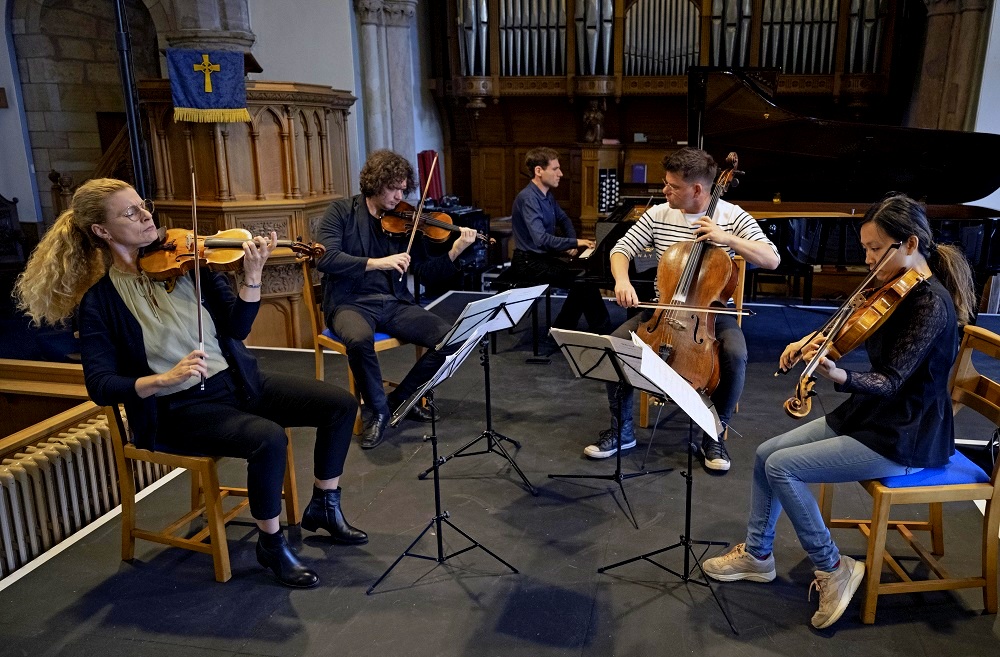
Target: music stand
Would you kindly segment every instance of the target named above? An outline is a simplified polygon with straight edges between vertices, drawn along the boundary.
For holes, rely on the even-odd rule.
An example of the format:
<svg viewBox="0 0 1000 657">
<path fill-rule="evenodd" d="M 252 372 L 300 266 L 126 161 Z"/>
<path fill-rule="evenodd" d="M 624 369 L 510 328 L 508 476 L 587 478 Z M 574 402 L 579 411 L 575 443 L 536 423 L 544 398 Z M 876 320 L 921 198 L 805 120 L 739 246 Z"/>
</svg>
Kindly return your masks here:
<svg viewBox="0 0 1000 657">
<path fill-rule="evenodd" d="M 436 348 L 440 349 L 465 340 L 477 330 L 481 335 L 480 360 L 484 373 L 486 428 L 480 435 L 462 447 L 441 459 L 441 465 L 454 458 L 491 453 L 497 454 L 506 460 L 522 480 L 530 493 L 537 497 L 538 491 L 531 483 L 501 443 L 506 440 L 520 450 L 519 442 L 494 430 L 492 420 L 490 377 L 489 334 L 495 331 L 508 329 L 516 325 L 548 286 L 540 285 L 528 288 L 514 288 L 468 304 L 464 309 L 455 323 Z M 466 451 L 485 438 L 486 442 L 485 448 L 474 452 Z M 425 479 L 434 466 L 417 475 L 419 479 Z"/>
<path fill-rule="evenodd" d="M 612 336 L 600 335 L 554 328 L 550 331 L 567 360 L 576 377 L 598 380 L 623 386 L 627 385 L 646 391 L 658 390 L 655 384 L 644 377 L 640 370 L 642 351 L 630 341 Z M 615 481 L 619 486 L 633 525 L 638 529 L 638 524 L 623 485 L 624 480 L 651 474 L 670 472 L 673 468 L 623 473 L 621 455 L 621 432 L 622 420 L 621 395 L 615 395 L 618 399 L 617 415 L 619 431 L 617 436 L 616 467 L 614 473 L 605 475 L 559 474 L 548 474 L 549 478 L 572 479 L 595 479 Z"/>
<path fill-rule="evenodd" d="M 708 588 L 734 633 L 739 633 L 715 592 L 710 579 L 703 570 L 701 560 L 712 546 L 729 546 L 728 542 L 691 539 L 693 453 L 695 445 L 695 424 L 711 436 L 717 437 L 722 430 L 716 414 L 707 407 L 699 394 L 633 333 L 633 340 L 641 346 L 642 353 L 640 367 L 641 374 L 660 389 L 655 394 L 670 397 L 689 418 L 687 471 L 681 473 L 686 482 L 684 532 L 676 543 L 597 569 L 601 573 L 640 560 L 644 560 L 674 575 L 686 583 L 690 582 Z M 652 557 L 678 548 L 684 551 L 684 572 L 678 572 L 653 560 Z M 701 574 L 702 579 L 692 579 L 691 557 Z M 695 553 L 693 545 L 706 546 L 700 556 Z"/>
<path fill-rule="evenodd" d="M 422 397 L 426 397 L 432 418 L 430 435 L 426 439 L 431 440 L 434 477 L 435 514 L 423 530 L 396 559 L 392 564 L 367 590 L 366 594 L 371 594 L 374 590 L 405 557 L 410 557 L 435 561 L 440 564 L 458 555 L 478 547 L 517 574 L 518 570 L 491 551 L 449 520 L 450 514 L 441 508 L 439 465 L 443 462 L 438 458 L 436 428 L 437 410 L 433 400 L 433 388 L 452 376 L 483 336 L 475 330 L 454 354 L 448 355 L 438 371 L 405 402 L 394 411 L 390 422 L 391 426 L 396 426 Z M 442 524 L 446 524 L 473 544 L 450 554 L 444 555 Z M 432 527 L 436 530 L 437 554 L 434 556 L 412 553 L 412 549 Z"/>
</svg>

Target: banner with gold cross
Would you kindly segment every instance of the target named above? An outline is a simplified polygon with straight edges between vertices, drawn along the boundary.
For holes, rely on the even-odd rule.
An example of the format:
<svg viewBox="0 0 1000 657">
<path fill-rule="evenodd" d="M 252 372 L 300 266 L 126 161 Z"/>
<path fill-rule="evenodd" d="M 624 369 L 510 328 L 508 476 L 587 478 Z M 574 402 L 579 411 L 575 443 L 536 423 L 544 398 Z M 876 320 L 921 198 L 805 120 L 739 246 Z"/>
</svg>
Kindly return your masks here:
<svg viewBox="0 0 1000 657">
<path fill-rule="evenodd" d="M 251 119 L 246 106 L 246 91 L 244 77 L 244 57 L 242 52 L 224 51 L 210 51 L 167 48 L 168 73 L 171 83 L 175 121 L 208 122 L 247 122 Z"/>
</svg>

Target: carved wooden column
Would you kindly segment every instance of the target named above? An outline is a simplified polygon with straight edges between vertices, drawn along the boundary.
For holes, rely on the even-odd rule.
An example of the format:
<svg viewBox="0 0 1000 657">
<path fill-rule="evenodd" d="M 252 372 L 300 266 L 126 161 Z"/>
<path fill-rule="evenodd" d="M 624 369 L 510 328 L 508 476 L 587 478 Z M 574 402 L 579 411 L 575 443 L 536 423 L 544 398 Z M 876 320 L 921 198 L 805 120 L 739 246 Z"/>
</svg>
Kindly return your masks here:
<svg viewBox="0 0 1000 657">
<path fill-rule="evenodd" d="M 983 31 L 989 28 L 986 19 L 991 0 L 924 0 L 928 10 L 928 18 L 923 63 L 912 121 L 914 127 L 961 130 L 971 129 L 972 125 L 970 109 L 974 103 L 973 95 L 983 67 L 984 49 Z"/>
</svg>

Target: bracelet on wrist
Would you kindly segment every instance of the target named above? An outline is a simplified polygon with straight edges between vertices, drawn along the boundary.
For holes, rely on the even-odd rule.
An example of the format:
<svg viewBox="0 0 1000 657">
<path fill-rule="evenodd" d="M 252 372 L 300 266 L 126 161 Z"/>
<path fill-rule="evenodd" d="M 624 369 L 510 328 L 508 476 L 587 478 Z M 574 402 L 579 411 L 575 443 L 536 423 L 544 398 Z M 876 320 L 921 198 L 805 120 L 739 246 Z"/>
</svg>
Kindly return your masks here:
<svg viewBox="0 0 1000 657">
<path fill-rule="evenodd" d="M 258 289 L 262 287 L 261 283 L 254 284 L 250 284 L 245 282 L 241 284 L 243 285 L 241 286 L 252 289 Z"/>
</svg>

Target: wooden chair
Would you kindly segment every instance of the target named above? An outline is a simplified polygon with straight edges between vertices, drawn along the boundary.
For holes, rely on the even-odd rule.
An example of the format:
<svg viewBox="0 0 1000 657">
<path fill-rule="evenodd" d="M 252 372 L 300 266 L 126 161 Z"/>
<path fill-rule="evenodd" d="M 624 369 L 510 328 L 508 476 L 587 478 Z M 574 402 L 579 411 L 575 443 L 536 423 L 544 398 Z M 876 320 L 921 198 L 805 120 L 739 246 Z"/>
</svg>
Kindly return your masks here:
<svg viewBox="0 0 1000 657">
<path fill-rule="evenodd" d="M 303 296 L 310 320 L 314 338 L 315 376 L 319 380 L 325 380 L 324 348 L 343 355 L 346 363 L 347 346 L 326 327 L 324 314 L 322 308 L 322 292 L 320 283 L 314 283 L 310 261 L 304 258 L 301 262 L 303 277 Z M 375 351 L 380 352 L 408 344 L 384 333 L 376 332 L 374 338 Z M 348 363 L 347 368 L 349 391 L 358 401 L 360 406 L 361 398 L 354 376 Z M 360 408 L 355 420 L 354 433 L 361 434 L 363 426 Z M 415 361 L 422 356 L 424 348 L 415 344 Z M 398 386 L 397 382 L 383 380 L 383 384 L 390 387 Z"/>
<path fill-rule="evenodd" d="M 220 485 L 217 468 L 220 457 L 178 455 L 165 452 L 156 452 L 135 447 L 127 428 L 127 421 L 118 406 L 104 408 L 111 434 L 122 504 L 122 561 L 133 561 L 136 538 L 212 555 L 216 581 L 227 582 L 232 577 L 225 526 L 249 504 L 246 489 Z M 139 528 L 136 523 L 136 496 L 138 471 L 143 463 L 187 469 L 191 476 L 190 510 L 161 530 L 150 530 Z M 299 510 L 290 430 L 286 430 L 289 436 L 285 477 L 282 495 L 285 501 L 287 524 L 292 525 L 298 524 Z M 206 526 L 191 536 L 183 535 L 190 523 L 200 516 L 205 516 Z M 230 497 L 243 498 L 233 507 L 226 512 L 223 502 Z"/>
<path fill-rule="evenodd" d="M 820 491 L 820 507 L 825 522 L 829 528 L 857 528 L 867 537 L 866 578 L 861 609 L 862 623 L 874 623 L 878 596 L 882 595 L 968 588 L 982 588 L 986 613 L 997 613 L 997 565 L 1000 522 L 997 494 L 998 463 L 989 475 L 957 451 L 947 465 L 941 468 L 925 469 L 914 474 L 859 482 L 873 497 L 873 509 L 870 519 L 831 519 L 834 485 L 822 485 Z M 954 412 L 967 407 L 979 413 L 993 424 L 1000 426 L 1000 384 L 976 371 L 972 361 L 973 353 L 978 352 L 1000 362 L 1000 336 L 975 326 L 966 326 L 951 385 Z M 981 538 L 981 571 L 977 576 L 954 577 L 936 560 L 944 554 L 943 502 L 985 500 L 985 507 Z M 886 550 L 887 533 L 890 528 L 897 530 L 935 577 L 924 580 L 914 580 Z M 893 504 L 928 504 L 928 520 L 890 520 L 890 512 Z M 917 530 L 930 532 L 931 550 L 924 547 L 912 534 Z M 900 581 L 882 582 L 883 564 L 887 564 Z"/>
<path fill-rule="evenodd" d="M 746 262 L 744 258 L 737 255 L 734 259 L 737 266 L 737 284 L 733 294 L 733 300 L 736 311 L 742 311 L 744 299 L 746 274 Z M 649 418 L 650 406 L 654 403 L 663 403 L 658 398 L 646 392 L 642 391 L 640 395 L 640 403 L 639 426 L 645 429 L 649 424 Z M 737 321 L 740 326 L 742 325 L 742 315 L 737 315 Z M 725 435 L 728 436 L 728 427 Z"/>
</svg>

